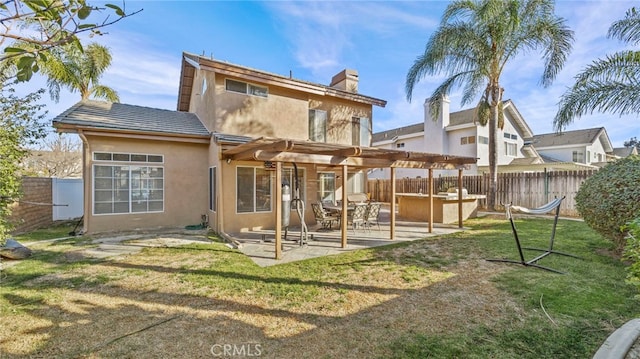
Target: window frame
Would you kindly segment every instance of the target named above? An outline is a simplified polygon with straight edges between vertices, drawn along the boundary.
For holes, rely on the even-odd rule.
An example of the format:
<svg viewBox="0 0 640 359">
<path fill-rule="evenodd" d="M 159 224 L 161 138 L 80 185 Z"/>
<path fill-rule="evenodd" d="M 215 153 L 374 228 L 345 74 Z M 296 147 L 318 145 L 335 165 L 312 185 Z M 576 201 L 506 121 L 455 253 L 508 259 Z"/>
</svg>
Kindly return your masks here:
<svg viewBox="0 0 640 359">
<path fill-rule="evenodd" d="M 511 142 L 505 142 L 505 156 L 510 157 L 517 157 L 517 143 Z M 511 147 L 513 150 L 513 154 L 511 154 L 510 155 L 509 150 Z"/>
<path fill-rule="evenodd" d="M 323 110 L 315 109 L 309 109 L 309 113 L 308 124 L 309 129 L 308 133 L 310 141 L 318 142 L 322 142 L 327 143 L 327 133 L 328 115 L 327 111 Z M 317 136 L 318 135 L 315 131 L 316 127 L 316 123 L 319 119 L 315 116 L 319 113 L 324 113 L 324 117 L 323 122 L 320 127 L 321 127 L 321 136 Z M 313 126 L 311 125 L 313 120 Z M 312 136 L 314 133 L 316 136 Z"/>
<path fill-rule="evenodd" d="M 210 166 L 209 169 L 209 210 L 213 212 L 217 212 L 217 205 L 216 201 L 217 193 L 217 166 Z"/>
<path fill-rule="evenodd" d="M 372 132 L 370 119 L 367 117 L 352 116 L 352 125 L 351 129 L 352 133 L 352 146 L 370 147 L 372 142 Z M 363 128 L 362 124 L 364 120 L 366 124 L 365 130 L 363 135 Z M 364 138 L 367 143 L 368 144 L 364 145 L 362 143 Z M 362 136 L 366 136 L 365 138 Z"/>
<path fill-rule="evenodd" d="M 255 214 L 273 212 L 273 183 L 270 172 L 263 167 L 253 166 L 237 166 L 235 178 L 236 178 L 236 194 L 235 198 L 236 204 L 235 208 L 236 214 Z M 249 168 L 253 170 L 252 185 L 253 185 L 252 194 L 252 199 L 253 209 L 250 211 L 239 211 L 239 199 L 240 194 L 239 175 L 239 169 L 245 169 Z M 260 175 L 265 176 L 269 179 L 268 189 L 268 193 L 265 193 L 265 196 L 269 196 L 269 210 L 258 210 L 258 190 L 257 171 L 259 170 L 265 171 Z"/>
<path fill-rule="evenodd" d="M 323 194 L 330 194 L 331 199 L 329 200 L 336 204 L 336 188 L 337 186 L 336 181 L 337 177 L 335 172 L 325 171 L 327 172 L 317 172 L 317 177 L 318 183 L 316 191 L 316 199 L 321 202 L 328 201 L 323 198 Z M 333 189 L 329 192 L 325 187 L 324 176 L 332 177 L 333 181 Z"/>
<path fill-rule="evenodd" d="M 255 84 L 247 82 L 235 80 L 229 78 L 225 78 L 225 91 L 234 93 L 247 95 L 251 96 L 264 98 L 268 98 L 269 92 L 268 87 Z M 236 83 L 236 85 L 243 84 L 244 86 L 244 91 L 241 91 L 230 88 L 229 86 L 229 82 Z M 262 92 L 257 90 L 263 90 Z"/>
<path fill-rule="evenodd" d="M 112 162 L 107 163 L 102 163 L 92 164 L 92 216 L 122 215 L 158 213 L 165 213 L 165 170 L 164 166 L 145 166 L 133 164 L 119 164 Z M 97 213 L 96 209 L 96 205 L 100 203 L 111 203 L 112 207 L 117 203 L 125 203 L 122 200 L 116 201 L 113 193 L 110 201 L 97 201 L 97 190 L 102 191 L 106 191 L 106 189 L 96 189 L 96 179 L 110 179 L 114 182 L 117 180 L 113 168 L 127 169 L 126 171 L 127 175 L 126 179 L 127 183 L 127 212 L 119 212 Z M 142 202 L 133 198 L 135 190 L 134 183 L 135 179 L 132 175 L 134 167 L 140 169 L 145 168 L 150 172 L 154 169 L 160 169 L 162 173 L 162 177 L 152 177 L 144 179 L 148 182 L 160 179 L 162 184 L 161 188 L 145 188 L 149 194 L 146 200 L 147 211 L 134 211 L 134 202 Z M 96 175 L 98 167 L 108 167 L 112 168 L 111 175 L 110 177 L 99 177 Z M 150 202 L 161 203 L 161 210 L 148 210 Z M 162 199 L 151 199 L 151 191 L 161 191 L 162 195 Z M 138 192 L 145 190 L 142 186 L 142 179 L 139 179 L 141 187 L 137 188 Z M 115 193 L 117 189 L 112 185 L 110 192 Z"/>
</svg>

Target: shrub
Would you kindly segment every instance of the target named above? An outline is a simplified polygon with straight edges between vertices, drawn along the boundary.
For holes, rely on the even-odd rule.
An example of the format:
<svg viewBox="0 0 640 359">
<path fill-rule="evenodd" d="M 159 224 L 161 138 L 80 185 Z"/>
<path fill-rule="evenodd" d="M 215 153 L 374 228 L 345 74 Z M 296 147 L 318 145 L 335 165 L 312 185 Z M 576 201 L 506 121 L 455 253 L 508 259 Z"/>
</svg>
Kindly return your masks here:
<svg viewBox="0 0 640 359">
<path fill-rule="evenodd" d="M 640 217 L 624 226 L 628 232 L 627 241 L 624 251 L 624 258 L 631 261 L 631 265 L 627 268 L 627 282 L 633 285 L 637 288 L 640 288 Z"/>
<path fill-rule="evenodd" d="M 576 208 L 582 216 L 586 224 L 606 238 L 614 242 L 620 254 L 625 244 L 625 234 L 622 227 L 636 218 L 640 217 L 640 187 L 637 182 L 640 177 L 640 156 L 635 155 L 606 165 L 582 184 L 576 196 Z"/>
</svg>

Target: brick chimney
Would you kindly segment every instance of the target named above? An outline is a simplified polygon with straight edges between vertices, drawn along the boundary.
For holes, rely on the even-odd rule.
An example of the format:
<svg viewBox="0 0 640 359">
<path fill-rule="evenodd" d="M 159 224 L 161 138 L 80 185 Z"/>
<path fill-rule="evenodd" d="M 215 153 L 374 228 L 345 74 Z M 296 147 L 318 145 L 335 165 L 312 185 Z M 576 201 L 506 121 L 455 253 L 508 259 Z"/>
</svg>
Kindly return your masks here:
<svg viewBox="0 0 640 359">
<path fill-rule="evenodd" d="M 358 93 L 358 83 L 359 79 L 357 70 L 349 69 L 344 69 L 339 73 L 332 77 L 330 87 L 354 93 Z"/>
</svg>

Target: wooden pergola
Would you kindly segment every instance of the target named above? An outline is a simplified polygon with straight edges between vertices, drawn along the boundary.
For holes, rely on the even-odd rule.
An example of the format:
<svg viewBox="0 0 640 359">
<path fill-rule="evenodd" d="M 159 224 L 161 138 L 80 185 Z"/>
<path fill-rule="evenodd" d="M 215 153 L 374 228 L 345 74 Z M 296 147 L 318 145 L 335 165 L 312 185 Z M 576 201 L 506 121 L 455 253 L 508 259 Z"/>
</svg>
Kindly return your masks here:
<svg viewBox="0 0 640 359">
<path fill-rule="evenodd" d="M 275 138 L 268 138 L 262 137 L 242 143 L 235 141 L 226 142 L 222 141 L 222 159 L 228 161 L 237 160 L 273 162 L 276 166 L 276 184 L 282 183 L 282 163 L 287 162 L 302 164 L 313 164 L 341 168 L 342 192 L 341 246 L 346 249 L 347 243 L 347 184 L 348 168 L 366 169 L 371 168 L 390 168 L 391 180 L 390 239 L 394 239 L 395 229 L 396 194 L 395 189 L 395 168 L 402 168 L 424 169 L 428 171 L 429 186 L 428 190 L 430 211 L 428 230 L 430 234 L 433 229 L 433 169 L 458 170 L 458 188 L 462 188 L 462 174 L 464 169 L 468 169 L 470 165 L 476 163 L 477 159 L 472 157 L 468 157 L 399 150 L 345 145 Z M 282 253 L 282 189 L 281 185 L 276 185 L 276 197 L 275 214 L 276 218 L 275 241 L 275 258 L 280 260 Z M 458 225 L 462 229 L 462 196 L 458 195 Z"/>
</svg>

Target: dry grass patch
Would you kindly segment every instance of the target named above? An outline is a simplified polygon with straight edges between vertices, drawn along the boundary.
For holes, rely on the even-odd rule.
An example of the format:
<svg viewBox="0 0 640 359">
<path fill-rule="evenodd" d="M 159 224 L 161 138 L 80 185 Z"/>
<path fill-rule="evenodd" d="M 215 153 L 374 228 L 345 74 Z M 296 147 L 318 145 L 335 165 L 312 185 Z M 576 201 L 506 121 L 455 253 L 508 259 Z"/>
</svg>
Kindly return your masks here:
<svg viewBox="0 0 640 359">
<path fill-rule="evenodd" d="M 194 245 L 178 248 L 149 248 L 138 254 L 98 261 L 64 253 L 76 251 L 76 246 L 46 249 L 63 254 L 43 260 L 39 268 L 49 268 L 40 275 L 20 283 L 13 283 L 11 293 L 3 291 L 0 348 L 7 358 L 28 355 L 65 358 L 69 357 L 106 358 L 135 357 L 211 357 L 211 345 L 227 343 L 260 343 L 262 357 L 378 357 L 388 355 L 386 344 L 410 332 L 451 333 L 473 326 L 487 325 L 513 315 L 520 310 L 517 305 L 505 298 L 489 279 L 497 270 L 496 266 L 475 257 L 457 264 L 445 259 L 451 252 L 439 242 L 423 241 L 407 246 L 345 254 L 340 256 L 265 268 L 258 267 L 241 254 L 220 244 Z M 19 275 L 19 270 L 6 276 Z"/>
</svg>

